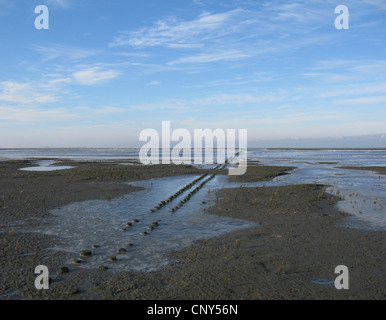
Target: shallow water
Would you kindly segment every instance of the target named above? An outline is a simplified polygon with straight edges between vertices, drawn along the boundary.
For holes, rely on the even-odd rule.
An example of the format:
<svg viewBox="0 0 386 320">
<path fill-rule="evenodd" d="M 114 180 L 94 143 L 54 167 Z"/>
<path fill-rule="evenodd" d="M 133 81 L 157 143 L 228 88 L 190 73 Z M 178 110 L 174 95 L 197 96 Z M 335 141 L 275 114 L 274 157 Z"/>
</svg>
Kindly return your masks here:
<svg viewBox="0 0 386 320">
<path fill-rule="evenodd" d="M 57 161 L 49 160 L 40 160 L 42 161 L 38 161 L 35 163 L 39 166 L 33 167 L 20 168 L 19 170 L 26 171 L 45 172 L 49 171 L 64 170 L 71 169 L 75 167 L 73 166 L 54 166 L 55 163 L 57 163 Z"/>
<path fill-rule="evenodd" d="M 57 236 L 59 240 L 53 250 L 67 251 L 73 254 L 76 259 L 82 250 L 90 249 L 93 253 L 91 258 L 81 258 L 85 261 L 78 267 L 95 268 L 102 265 L 121 271 L 155 271 L 173 261 L 167 256 L 170 252 L 182 249 L 191 245 L 196 241 L 212 238 L 233 231 L 256 226 L 256 224 L 247 221 L 206 214 L 203 207 L 213 203 L 214 192 L 207 192 L 218 188 L 223 177 L 216 177 L 210 181 L 184 205 L 178 211 L 171 213 L 169 209 L 179 202 L 179 197 L 155 213 L 148 213 L 150 209 L 195 179 L 200 176 L 178 176 L 138 182 L 134 185 L 145 187 L 145 190 L 108 201 L 104 200 L 97 200 L 74 203 L 51 211 L 52 217 L 42 225 L 41 229 L 33 231 Z M 132 227 L 120 231 L 134 219 L 138 219 L 139 223 L 132 223 Z M 152 231 L 147 229 L 152 223 L 157 221 L 159 225 Z M 124 248 L 128 251 L 122 255 L 117 252 L 119 248 Z M 117 261 L 112 263 L 107 260 L 112 256 L 117 256 Z M 133 243 L 133 247 L 125 247 L 129 243 Z M 145 231 L 149 234 L 145 236 L 140 233 Z M 101 246 L 92 250 L 93 245 Z M 204 206 L 199 202 L 205 202 Z"/>
<path fill-rule="evenodd" d="M 313 278 L 315 279 L 311 279 L 311 282 L 318 285 L 333 286 L 335 285 L 335 280 L 330 278 Z"/>
<path fill-rule="evenodd" d="M 351 214 L 351 217 L 345 221 L 345 226 L 375 230 L 386 230 L 386 176 L 378 173 L 366 170 L 352 170 L 337 168 L 341 166 L 355 166 L 359 167 L 368 166 L 386 166 L 386 151 L 330 150 L 305 151 L 301 150 L 279 151 L 269 151 L 263 150 L 259 152 L 255 151 L 249 154 L 250 159 L 257 160 L 266 165 L 274 165 L 293 166 L 298 167 L 289 174 L 275 178 L 270 182 L 263 184 L 267 186 L 275 186 L 308 183 L 314 183 L 323 184 L 331 186 L 326 192 L 344 197 L 338 204 L 338 208 L 342 211 Z M 264 185 L 260 183 L 253 185 Z"/>
</svg>

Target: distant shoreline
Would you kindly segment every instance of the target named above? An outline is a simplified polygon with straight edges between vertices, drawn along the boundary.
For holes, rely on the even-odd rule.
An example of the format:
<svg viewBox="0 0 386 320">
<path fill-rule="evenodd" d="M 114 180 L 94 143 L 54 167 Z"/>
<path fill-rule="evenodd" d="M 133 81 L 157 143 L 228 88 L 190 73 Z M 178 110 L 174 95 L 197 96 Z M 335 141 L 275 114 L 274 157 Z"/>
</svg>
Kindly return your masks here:
<svg viewBox="0 0 386 320">
<path fill-rule="evenodd" d="M 303 151 L 316 151 L 321 150 L 326 151 L 330 150 L 337 151 L 386 151 L 386 148 L 266 148 L 266 150 L 273 151 L 277 150 L 296 151 L 298 150 Z M 250 148 L 253 149 L 255 148 Z"/>
<path fill-rule="evenodd" d="M 141 149 L 141 147 L 0 147 L 0 150 L 51 150 L 49 149 L 56 150 L 134 150 Z M 318 148 L 303 148 L 299 147 L 295 148 L 277 147 L 251 147 L 247 150 L 258 150 L 262 149 L 269 150 L 351 150 L 366 151 L 377 150 L 386 151 L 386 147 L 378 148 L 338 148 L 334 147 L 328 148 L 330 147 Z M 207 150 L 218 149 L 224 149 L 220 148 L 212 147 L 214 148 L 207 148 Z M 189 150 L 193 150 L 196 148 L 184 148 Z M 173 150 L 172 146 L 169 150 Z"/>
</svg>

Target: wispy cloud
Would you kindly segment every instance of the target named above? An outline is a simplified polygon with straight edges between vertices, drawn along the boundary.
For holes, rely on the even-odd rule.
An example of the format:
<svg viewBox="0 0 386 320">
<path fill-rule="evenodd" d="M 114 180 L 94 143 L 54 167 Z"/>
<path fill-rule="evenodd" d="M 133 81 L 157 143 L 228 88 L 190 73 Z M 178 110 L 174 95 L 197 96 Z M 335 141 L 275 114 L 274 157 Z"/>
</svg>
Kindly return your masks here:
<svg viewBox="0 0 386 320">
<path fill-rule="evenodd" d="M 231 51 L 217 52 L 209 53 L 205 53 L 194 56 L 190 56 L 181 58 L 168 62 L 169 65 L 192 63 L 196 64 L 199 63 L 205 63 L 221 61 L 231 61 L 238 60 L 250 57 L 250 54 L 245 53 L 237 50 L 233 50 Z"/>
<path fill-rule="evenodd" d="M 5 121 L 15 123 L 34 123 L 64 121 L 73 120 L 79 117 L 72 113 L 70 113 L 64 109 L 60 108 L 44 109 L 38 108 L 14 106 L 10 106 L 0 105 L 0 121 Z"/>
<path fill-rule="evenodd" d="M 306 77 L 310 77 L 314 78 L 319 79 L 325 83 L 342 83 L 350 81 L 358 80 L 361 78 L 357 75 L 342 74 L 336 73 L 303 73 L 302 75 Z"/>
<path fill-rule="evenodd" d="M 71 78 L 67 77 L 63 78 L 56 78 L 48 81 L 49 85 L 58 85 L 62 84 L 71 83 Z"/>
<path fill-rule="evenodd" d="M 361 104 L 366 105 L 368 106 L 372 104 L 376 104 L 384 102 L 386 102 L 386 96 L 373 96 L 371 97 L 363 97 L 359 98 L 345 99 L 337 100 L 336 103 L 351 104 Z"/>
<path fill-rule="evenodd" d="M 45 60 L 52 60 L 56 59 L 69 60 L 79 60 L 87 58 L 98 55 L 102 51 L 93 49 L 87 49 L 70 46 L 59 44 L 55 44 L 48 46 L 34 46 L 34 50 L 38 52 L 42 55 Z"/>
<path fill-rule="evenodd" d="M 77 107 L 76 109 L 76 113 L 80 116 L 87 118 L 93 115 L 109 115 L 120 114 L 126 111 L 124 108 L 115 107 L 109 106 L 94 108 L 86 106 L 81 106 L 83 107 Z"/>
<path fill-rule="evenodd" d="M 381 72 L 386 72 L 386 60 L 369 60 L 361 59 L 363 60 L 347 59 L 330 59 L 328 60 L 320 60 L 315 62 L 315 65 L 309 68 L 311 70 L 338 70 L 342 71 L 343 70 L 362 73 L 367 74 L 375 74 Z"/>
<path fill-rule="evenodd" d="M 158 81 L 153 80 L 151 81 L 146 85 L 153 86 L 160 86 L 162 83 Z"/>
<path fill-rule="evenodd" d="M 273 1 L 270 3 L 266 3 L 266 9 L 271 13 L 270 20 L 272 21 L 284 23 L 282 26 L 283 28 L 287 23 L 293 26 L 303 27 L 306 26 L 311 27 L 312 29 L 325 23 L 326 19 L 333 16 L 333 10 L 336 6 L 331 6 L 327 4 L 328 1 L 320 2 L 322 1 L 314 1 L 299 1 L 286 3 L 282 1 Z"/>
<path fill-rule="evenodd" d="M 386 94 L 386 83 L 384 82 L 379 83 L 369 82 L 363 82 L 356 84 L 343 84 L 339 86 L 336 86 L 332 88 L 326 89 L 322 91 L 319 90 L 315 95 L 316 98 L 325 98 L 348 97 L 357 97 L 363 95 Z"/>
<path fill-rule="evenodd" d="M 371 5 L 377 7 L 377 9 L 382 10 L 386 10 L 386 2 L 377 0 L 363 0 L 362 3 L 369 5 Z"/>
<path fill-rule="evenodd" d="M 275 79 L 276 75 L 274 73 L 262 72 L 252 72 L 252 75 L 248 74 L 238 75 L 227 78 L 220 78 L 216 80 L 204 81 L 194 85 L 187 85 L 183 87 L 188 88 L 198 88 L 219 87 L 229 86 L 233 87 L 238 86 L 249 85 L 259 83 L 269 82 Z"/>
<path fill-rule="evenodd" d="M 332 9 L 319 3 L 316 8 L 301 2 L 283 4 L 276 2 L 268 2 L 259 10 L 238 8 L 219 13 L 204 12 L 195 19 L 189 20 L 182 20 L 174 17 L 170 17 L 158 21 L 152 25 L 143 27 L 139 29 L 123 32 L 114 39 L 110 46 L 128 46 L 142 49 L 154 47 L 162 47 L 171 50 L 170 61 L 166 62 L 168 66 L 177 65 L 187 65 L 215 63 L 219 61 L 240 61 L 255 57 L 266 57 L 270 55 L 297 50 L 301 48 L 329 43 L 339 36 L 335 33 L 329 33 L 321 31 L 321 26 L 325 26 L 327 22 L 334 18 L 334 13 Z"/>
<path fill-rule="evenodd" d="M 119 72 L 118 72 L 114 70 L 102 70 L 98 67 L 92 67 L 87 69 L 86 69 L 73 73 L 72 76 L 77 82 L 83 85 L 93 85 L 102 83 L 115 78 L 119 76 Z"/>
<path fill-rule="evenodd" d="M 64 8 L 69 8 L 71 3 L 71 0 L 44 0 L 45 3 L 50 6 L 54 6 Z"/>
<path fill-rule="evenodd" d="M 110 46 L 118 46 L 127 45 L 140 48 L 158 46 L 163 46 L 173 48 L 194 47 L 198 47 L 202 46 L 202 41 L 216 38 L 225 34 L 229 29 L 230 22 L 242 12 L 241 8 L 226 12 L 212 14 L 207 12 L 200 15 L 197 19 L 188 21 L 179 21 L 175 18 L 171 17 L 167 19 L 157 21 L 154 26 L 148 27 L 144 27 L 138 30 L 125 32 L 115 38 Z"/>
<path fill-rule="evenodd" d="M 30 83 L 23 83 L 8 81 L 0 82 L 0 101 L 11 103 L 43 103 L 54 102 L 58 99 L 53 95 L 45 92 L 37 85 Z"/>
<path fill-rule="evenodd" d="M 202 1 L 198 0 L 192 0 L 195 4 L 202 7 L 202 6 L 206 6 L 205 5 Z"/>
<path fill-rule="evenodd" d="M 201 97 L 197 97 L 194 99 L 165 99 L 165 100 L 152 103 L 147 103 L 129 106 L 127 107 L 131 110 L 141 110 L 142 112 L 151 111 L 158 111 L 162 112 L 166 110 L 173 110 L 182 113 L 191 113 L 192 111 L 196 112 L 199 110 L 205 111 L 212 110 L 216 110 L 212 108 L 220 108 L 231 106 L 233 111 L 240 113 L 239 107 L 253 105 L 256 109 L 263 104 L 275 102 L 298 100 L 298 97 L 287 92 L 274 91 L 269 93 L 261 94 L 214 94 Z M 222 112 L 226 112 L 223 108 Z"/>
</svg>

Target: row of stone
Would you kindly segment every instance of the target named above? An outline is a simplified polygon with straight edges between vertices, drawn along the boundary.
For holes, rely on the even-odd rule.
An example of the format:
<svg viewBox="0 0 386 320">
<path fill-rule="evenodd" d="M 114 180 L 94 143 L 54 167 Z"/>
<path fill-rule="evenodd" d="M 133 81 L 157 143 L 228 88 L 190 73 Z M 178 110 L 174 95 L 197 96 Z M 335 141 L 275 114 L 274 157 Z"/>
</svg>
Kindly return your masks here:
<svg viewBox="0 0 386 320">
<path fill-rule="evenodd" d="M 215 177 L 215 174 L 211 174 L 209 178 L 200 183 L 197 187 L 190 192 L 189 193 L 186 197 L 179 202 L 179 204 L 169 210 L 170 212 L 174 212 L 178 210 L 180 208 L 188 201 L 189 201 L 192 196 L 201 189 L 204 185 Z"/>
<path fill-rule="evenodd" d="M 204 185 L 215 177 L 216 173 L 212 173 L 209 178 L 200 183 L 197 187 L 190 192 L 189 193 L 184 199 L 179 202 L 179 204 L 169 210 L 170 212 L 174 212 L 180 208 L 182 207 L 182 205 L 189 201 L 192 196 L 201 189 Z M 217 170 L 225 168 L 226 164 L 220 164 L 214 168 Z M 208 175 L 206 174 L 197 179 L 196 179 L 192 185 L 194 184 Z"/>
<path fill-rule="evenodd" d="M 167 199 L 162 201 L 156 206 L 152 209 L 151 208 L 150 213 L 153 213 L 160 209 L 172 201 L 183 193 L 205 177 L 207 176 L 207 174 L 203 174 L 202 176 L 194 180 L 193 181 L 182 188 L 174 194 L 172 195 Z"/>
</svg>

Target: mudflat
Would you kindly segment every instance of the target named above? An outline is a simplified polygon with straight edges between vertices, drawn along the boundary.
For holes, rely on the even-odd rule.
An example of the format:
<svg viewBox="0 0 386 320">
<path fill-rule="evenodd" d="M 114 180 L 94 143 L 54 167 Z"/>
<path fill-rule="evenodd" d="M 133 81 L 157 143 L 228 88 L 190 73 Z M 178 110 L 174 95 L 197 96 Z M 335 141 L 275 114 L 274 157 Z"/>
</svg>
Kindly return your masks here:
<svg viewBox="0 0 386 320">
<path fill-rule="evenodd" d="M 18 232 L 19 220 L 33 228 L 50 215 L 49 210 L 72 202 L 93 199 L 110 199 L 139 190 L 126 182 L 166 176 L 212 172 L 188 166 L 161 165 L 157 166 L 142 166 L 92 162 L 68 162 L 77 167 L 69 170 L 46 172 L 22 172 L 18 168 L 33 165 L 27 161 L 0 162 L 0 268 L 1 272 L 0 299 L 157 299 L 161 300 L 188 299 L 227 299 L 231 300 L 284 299 L 384 299 L 386 295 L 385 232 L 345 228 L 344 223 L 347 214 L 338 211 L 335 206 L 338 198 L 325 192 L 325 186 L 310 184 L 275 187 L 243 187 L 243 182 L 266 180 L 278 175 L 287 173 L 291 168 L 251 165 L 244 176 L 231 178 L 241 183 L 239 188 L 223 188 L 216 193 L 216 203 L 207 209 L 207 214 L 225 216 L 257 222 L 256 227 L 197 242 L 191 247 L 171 254 L 175 262 L 158 271 L 145 273 L 131 272 L 111 272 L 107 270 L 89 270 L 66 264 L 70 257 L 68 253 L 49 250 L 57 241 L 56 237 L 35 233 Z M 44 264 L 49 268 L 51 281 L 50 290 L 37 290 L 34 285 L 35 277 L 34 270 L 36 266 Z M 337 275 L 334 271 L 337 265 L 346 265 L 349 271 L 349 290 L 337 290 L 333 284 Z"/>
</svg>

